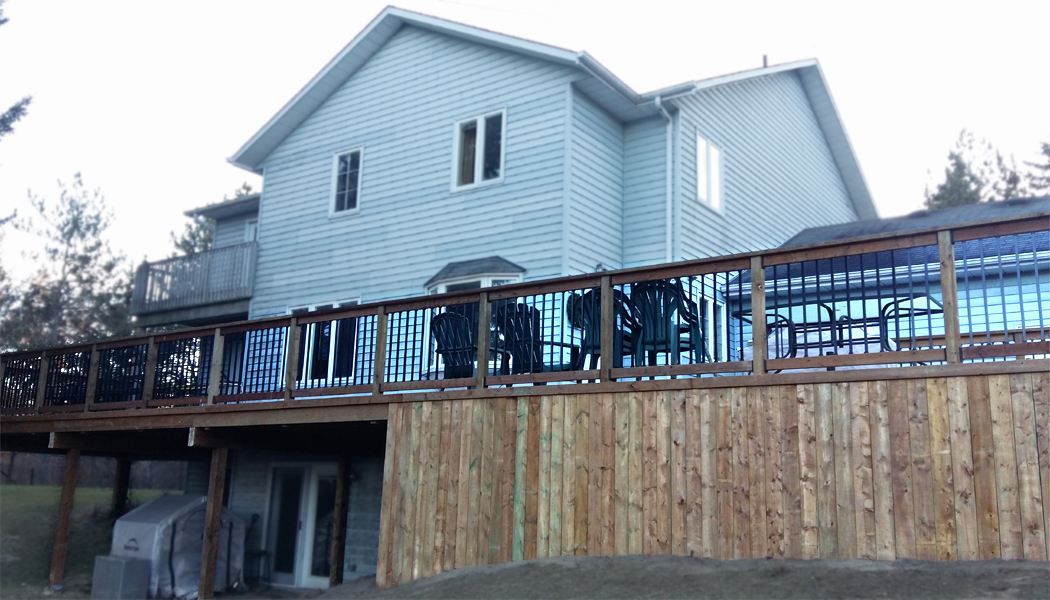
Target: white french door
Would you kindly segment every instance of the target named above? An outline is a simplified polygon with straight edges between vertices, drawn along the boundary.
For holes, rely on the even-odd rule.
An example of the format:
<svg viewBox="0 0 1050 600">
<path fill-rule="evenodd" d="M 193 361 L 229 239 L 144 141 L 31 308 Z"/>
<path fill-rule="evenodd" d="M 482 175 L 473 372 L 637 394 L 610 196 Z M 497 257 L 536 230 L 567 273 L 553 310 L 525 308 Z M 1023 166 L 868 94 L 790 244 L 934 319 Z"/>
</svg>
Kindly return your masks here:
<svg viewBox="0 0 1050 600">
<path fill-rule="evenodd" d="M 336 466 L 332 464 L 316 464 L 301 466 L 274 466 L 268 541 L 271 561 L 271 581 L 276 585 L 294 587 L 327 588 L 329 580 L 329 560 L 331 540 L 335 533 L 333 529 L 336 479 Z"/>
</svg>

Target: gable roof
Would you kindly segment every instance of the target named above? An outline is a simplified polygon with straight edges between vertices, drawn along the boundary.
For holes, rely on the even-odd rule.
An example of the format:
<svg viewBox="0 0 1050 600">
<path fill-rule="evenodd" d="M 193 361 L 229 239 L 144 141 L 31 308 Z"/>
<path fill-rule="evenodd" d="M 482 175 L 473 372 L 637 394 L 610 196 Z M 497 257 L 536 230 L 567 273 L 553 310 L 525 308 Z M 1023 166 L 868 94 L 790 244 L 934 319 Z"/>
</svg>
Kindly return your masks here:
<svg viewBox="0 0 1050 600">
<path fill-rule="evenodd" d="M 513 273 L 520 274 L 525 273 L 526 269 L 499 256 L 492 256 L 484 258 L 449 263 L 427 281 L 424 287 L 428 287 L 437 281 L 450 280 L 477 275 L 492 274 L 509 274 Z"/>
<path fill-rule="evenodd" d="M 227 161 L 237 166 L 261 174 L 260 166 L 269 154 L 351 77 L 404 26 L 412 26 L 471 42 L 525 55 L 577 69 L 591 76 L 573 83 L 579 90 L 621 120 L 630 121 L 660 115 L 654 104 L 656 99 L 673 104 L 673 99 L 714 87 L 788 71 L 798 73 L 860 219 L 872 219 L 878 216 L 859 165 L 818 62 L 812 59 L 767 67 L 696 81 L 691 81 L 643 94 L 638 94 L 586 52 L 576 52 L 393 7 L 387 7 L 308 83 L 265 125 Z"/>
<path fill-rule="evenodd" d="M 189 217 L 200 216 L 217 220 L 245 214 L 254 214 L 258 212 L 261 193 L 256 193 L 224 201 L 185 211 L 184 214 Z"/>
</svg>

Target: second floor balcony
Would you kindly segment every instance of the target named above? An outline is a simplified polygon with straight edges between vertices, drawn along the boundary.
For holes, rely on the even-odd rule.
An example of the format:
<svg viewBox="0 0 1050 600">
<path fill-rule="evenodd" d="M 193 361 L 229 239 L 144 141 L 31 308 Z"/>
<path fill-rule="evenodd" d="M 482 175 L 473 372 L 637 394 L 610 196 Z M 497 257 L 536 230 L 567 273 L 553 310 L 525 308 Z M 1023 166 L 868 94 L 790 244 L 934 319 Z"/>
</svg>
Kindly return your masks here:
<svg viewBox="0 0 1050 600">
<path fill-rule="evenodd" d="M 256 242 L 246 242 L 194 254 L 141 265 L 136 272 L 131 309 L 141 327 L 178 323 L 203 324 L 247 316 L 248 304 L 253 292 L 257 246 Z"/>
</svg>

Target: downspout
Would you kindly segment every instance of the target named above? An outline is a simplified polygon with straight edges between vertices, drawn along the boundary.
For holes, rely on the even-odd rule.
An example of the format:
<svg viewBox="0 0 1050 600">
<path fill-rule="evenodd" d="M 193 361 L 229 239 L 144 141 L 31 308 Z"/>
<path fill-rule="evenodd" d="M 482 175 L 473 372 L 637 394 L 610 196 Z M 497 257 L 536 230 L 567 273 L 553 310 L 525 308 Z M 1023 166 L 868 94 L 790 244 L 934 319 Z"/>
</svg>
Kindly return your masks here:
<svg viewBox="0 0 1050 600">
<path fill-rule="evenodd" d="M 653 103 L 663 116 L 667 123 L 666 134 L 666 179 L 665 186 L 666 190 L 665 209 L 665 229 L 666 233 L 665 244 L 665 262 L 669 263 L 673 261 L 673 247 L 672 243 L 673 227 L 673 119 L 664 107 L 660 96 L 656 96 Z"/>
</svg>

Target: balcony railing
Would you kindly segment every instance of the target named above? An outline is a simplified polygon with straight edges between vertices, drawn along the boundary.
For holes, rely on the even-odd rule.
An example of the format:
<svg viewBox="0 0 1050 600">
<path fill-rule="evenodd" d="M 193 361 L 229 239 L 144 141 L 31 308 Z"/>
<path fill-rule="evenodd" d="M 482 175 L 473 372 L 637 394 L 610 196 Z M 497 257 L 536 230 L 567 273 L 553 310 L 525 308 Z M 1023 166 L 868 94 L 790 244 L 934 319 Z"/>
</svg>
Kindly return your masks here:
<svg viewBox="0 0 1050 600">
<path fill-rule="evenodd" d="M 450 387 L 484 392 L 487 387 L 599 382 L 610 389 L 646 378 L 776 377 L 776 373 L 886 367 L 925 366 L 1045 358 L 1050 351 L 1050 235 L 1045 212 L 1035 217 L 916 230 L 812 245 L 399 300 L 103 342 L 3 355 L 0 365 L 0 409 L 6 414 L 140 408 L 360 396 L 360 402 L 389 402 L 389 394 L 428 391 L 424 398 L 440 398 Z M 177 270 L 152 264 L 146 274 L 159 273 L 156 301 L 191 297 L 199 301 L 233 296 L 169 293 Z M 250 266 L 253 247 L 245 244 L 243 260 Z M 214 272 L 215 266 L 197 266 L 197 272 Z M 207 290 L 207 277 L 197 287 Z"/>
<path fill-rule="evenodd" d="M 132 314 L 138 315 L 232 301 L 252 297 L 256 254 L 256 242 L 248 242 L 186 256 L 141 265 L 136 273 L 131 309 Z"/>
</svg>

